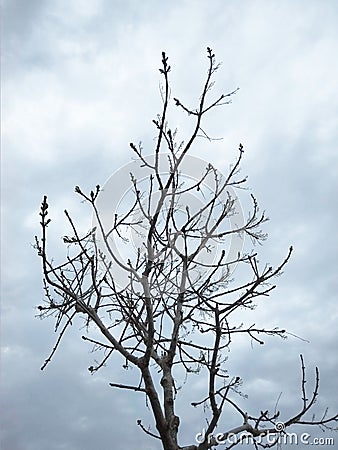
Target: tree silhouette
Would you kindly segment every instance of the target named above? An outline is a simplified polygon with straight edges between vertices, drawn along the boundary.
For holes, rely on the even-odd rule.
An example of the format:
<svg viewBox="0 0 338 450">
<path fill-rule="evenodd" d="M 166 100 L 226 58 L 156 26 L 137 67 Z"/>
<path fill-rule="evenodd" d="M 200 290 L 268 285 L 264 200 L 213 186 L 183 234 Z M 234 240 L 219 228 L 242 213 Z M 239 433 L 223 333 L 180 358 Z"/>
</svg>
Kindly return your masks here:
<svg viewBox="0 0 338 450">
<path fill-rule="evenodd" d="M 246 414 L 239 405 L 241 377 L 230 377 L 225 351 L 231 349 L 233 339 L 240 333 L 262 344 L 264 335 L 286 337 L 286 330 L 239 325 L 233 320 L 234 311 L 251 310 L 260 298 L 268 296 L 275 287 L 272 280 L 280 274 L 290 258 L 292 246 L 278 267 L 261 266 L 255 252 L 242 250 L 245 235 L 254 243 L 266 239 L 260 228 L 266 219 L 253 195 L 251 212 L 244 217 L 236 192 L 246 182 L 238 175 L 244 147 L 239 145 L 238 157 L 225 177 L 209 163 L 195 176 L 185 176 L 184 163 L 194 167 L 194 161 L 188 153 L 198 138 L 211 139 L 202 127 L 202 119 L 215 107 L 229 103 L 236 90 L 209 101 L 214 74 L 219 67 L 212 50 L 207 48 L 208 66 L 207 75 L 197 107 L 192 109 L 174 97 L 174 102 L 193 122 L 192 132 L 186 142 L 177 143 L 177 134 L 168 124 L 168 110 L 171 96 L 169 82 L 170 68 L 166 54 L 162 53 L 162 112 L 153 122 L 157 131 L 154 155 L 145 156 L 141 145 L 129 144 L 136 157 L 135 170 L 130 174 L 128 195 L 117 205 L 113 190 L 118 188 L 118 183 L 112 179 L 112 189 L 97 187 L 87 195 L 78 187 L 74 188 L 81 198 L 89 203 L 93 212 L 93 228 L 82 236 L 67 210 L 65 214 L 73 234 L 63 238 L 68 253 L 63 263 L 57 263 L 47 255 L 48 203 L 45 195 L 40 209 L 42 238 L 35 237 L 35 245 L 42 262 L 46 303 L 38 307 L 40 317 L 56 316 L 57 342 L 42 367 L 49 363 L 66 331 L 78 314 L 85 321 L 87 333 L 81 337 L 103 351 L 102 360 L 89 367 L 89 372 L 96 372 L 105 365 L 113 354 L 118 353 L 124 368 L 135 366 L 140 373 L 139 383 L 134 385 L 111 383 L 113 387 L 144 393 L 151 407 L 156 429 L 152 430 L 138 420 L 138 425 L 149 435 L 160 440 L 164 450 L 204 450 L 221 443 L 231 449 L 237 442 L 226 440 L 244 432 L 251 436 L 253 445 L 274 446 L 285 429 L 294 424 L 319 425 L 326 428 L 337 420 L 337 415 L 306 418 L 306 413 L 313 408 L 319 390 L 319 372 L 316 368 L 314 392 L 308 396 L 306 392 L 305 364 L 301 357 L 301 405 L 299 411 L 283 423 L 279 421 L 280 413 L 259 410 L 255 415 Z M 181 418 L 176 414 L 175 403 L 178 391 L 175 381 L 175 373 L 197 374 L 205 380 L 205 395 L 191 405 L 206 407 L 207 425 L 201 440 L 182 447 L 178 441 Z M 226 404 L 240 417 L 238 427 L 230 430 L 220 416 Z M 242 267 L 247 278 L 237 284 L 233 274 L 237 267 Z M 272 434 L 274 440 L 267 443 L 262 438 Z M 216 427 L 223 431 L 215 436 Z"/>
</svg>

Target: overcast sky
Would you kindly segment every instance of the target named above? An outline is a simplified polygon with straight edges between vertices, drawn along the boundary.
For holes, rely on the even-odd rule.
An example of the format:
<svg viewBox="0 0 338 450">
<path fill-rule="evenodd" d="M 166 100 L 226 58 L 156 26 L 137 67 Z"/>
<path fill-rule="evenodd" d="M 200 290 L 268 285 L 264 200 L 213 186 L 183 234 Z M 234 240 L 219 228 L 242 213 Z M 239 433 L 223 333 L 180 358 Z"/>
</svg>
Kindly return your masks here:
<svg viewBox="0 0 338 450">
<path fill-rule="evenodd" d="M 119 361 L 91 376 L 87 369 L 96 357 L 81 339 L 80 322 L 67 335 L 51 364 L 41 373 L 40 368 L 55 341 L 52 320 L 38 321 L 35 308 L 43 299 L 40 262 L 31 245 L 39 229 L 38 209 L 43 195 L 48 194 L 52 218 L 50 252 L 60 253 L 61 236 L 68 232 L 62 212 L 67 207 L 78 220 L 90 223 L 89 212 L 74 193 L 74 186 L 79 185 L 85 190 L 104 183 L 117 169 L 131 161 L 128 142 L 143 142 L 146 153 L 152 153 L 155 131 L 151 122 L 160 111 L 159 74 L 161 51 L 167 51 L 172 69 L 172 94 L 192 105 L 198 98 L 207 67 L 206 46 L 212 47 L 222 65 L 216 76 L 215 94 L 240 88 L 231 105 L 217 110 L 206 123 L 210 136 L 224 138 L 210 143 L 204 140 L 190 153 L 212 163 L 224 173 L 235 158 L 239 142 L 246 148 L 241 174 L 249 176 L 249 186 L 270 219 L 265 228 L 270 237 L 259 250 L 260 260 L 276 264 L 285 256 L 290 245 L 294 246 L 294 254 L 270 299 L 263 301 L 249 321 L 284 328 L 303 339 L 267 339 L 265 346 L 252 345 L 248 340 L 239 340 L 229 355 L 229 372 L 244 379 L 242 390 L 249 397 L 240 404 L 251 414 L 273 408 L 280 393 L 284 419 L 301 408 L 299 353 L 305 354 L 310 390 L 315 364 L 321 369 L 321 389 L 317 407 L 319 416 L 328 405 L 333 413 L 337 409 L 338 277 L 337 257 L 338 111 L 338 4 L 336 0 L 261 0 L 160 1 L 102 0 L 6 0 L 2 9 L 2 177 L 1 358 L 1 442 L 3 450 L 97 450 L 138 448 L 142 450 L 160 449 L 159 444 L 136 427 L 137 418 L 154 426 L 142 394 L 114 391 L 107 383 L 123 381 L 124 374 Z M 192 444 L 196 433 L 204 426 L 203 411 L 190 408 L 184 403 L 202 398 L 205 380 L 201 377 L 191 377 L 188 393 L 179 400 L 179 413 L 182 423 L 182 444 Z M 183 137 L 189 128 L 186 117 L 173 107 L 172 121 Z M 241 424 L 241 416 L 225 415 L 219 429 Z M 310 429 L 311 438 L 324 436 L 318 429 Z"/>
</svg>

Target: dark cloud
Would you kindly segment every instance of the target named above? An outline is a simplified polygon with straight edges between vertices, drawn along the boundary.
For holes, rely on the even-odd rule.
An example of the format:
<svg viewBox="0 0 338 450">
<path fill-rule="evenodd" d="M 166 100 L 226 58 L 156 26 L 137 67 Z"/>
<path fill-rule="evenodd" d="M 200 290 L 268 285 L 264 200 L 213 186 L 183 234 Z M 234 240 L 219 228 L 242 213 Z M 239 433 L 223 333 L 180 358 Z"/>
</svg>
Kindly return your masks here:
<svg viewBox="0 0 338 450">
<path fill-rule="evenodd" d="M 21 40 L 31 33 L 44 12 L 46 3 L 42 0 L 33 0 L 28 3 L 22 0 L 4 0 L 2 5 L 3 23 L 3 27 L 4 37 L 6 41 L 10 41 L 12 38 L 22 36 Z"/>
</svg>

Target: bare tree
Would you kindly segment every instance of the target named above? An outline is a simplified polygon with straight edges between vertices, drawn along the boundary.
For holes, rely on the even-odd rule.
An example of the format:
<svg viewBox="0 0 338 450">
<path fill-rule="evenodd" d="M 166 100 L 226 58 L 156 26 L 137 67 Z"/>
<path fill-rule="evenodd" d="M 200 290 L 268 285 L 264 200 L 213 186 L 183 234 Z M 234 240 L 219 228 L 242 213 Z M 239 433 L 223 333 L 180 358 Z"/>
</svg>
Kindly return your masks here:
<svg viewBox="0 0 338 450">
<path fill-rule="evenodd" d="M 208 66 L 207 74 L 197 108 L 190 108 L 175 97 L 174 102 L 193 122 L 193 130 L 186 142 L 177 143 L 176 133 L 168 124 L 168 110 L 171 96 L 169 84 L 170 68 L 166 54 L 162 53 L 162 112 L 153 122 L 157 131 L 153 156 L 144 156 L 142 146 L 130 145 L 144 174 L 141 181 L 131 172 L 129 197 L 119 209 L 104 208 L 104 191 L 98 186 L 87 195 L 78 186 L 74 190 L 89 204 L 94 212 L 93 228 L 82 236 L 69 213 L 65 211 L 73 235 L 63 237 L 68 252 L 64 262 L 56 263 L 47 254 L 48 204 L 45 195 L 40 210 L 42 238 L 35 237 L 35 245 L 42 262 L 46 303 L 38 307 L 40 317 L 54 315 L 56 319 L 57 342 L 42 367 L 49 363 L 66 331 L 78 314 L 85 321 L 87 334 L 81 337 L 103 351 L 102 360 L 88 369 L 94 373 L 105 365 L 114 352 L 121 356 L 123 367 L 134 366 L 139 370 L 140 380 L 134 385 L 111 383 L 114 388 L 129 389 L 143 393 L 150 404 L 156 428 L 152 431 L 138 419 L 138 425 L 149 435 L 160 440 L 164 450 L 205 450 L 221 443 L 230 448 L 237 444 L 226 439 L 244 433 L 251 435 L 253 446 L 273 446 L 288 427 L 294 424 L 318 425 L 327 429 L 337 421 L 337 415 L 306 418 L 318 397 L 319 373 L 316 368 L 313 394 L 307 395 L 304 361 L 301 357 L 300 409 L 281 426 L 280 413 L 260 410 L 252 415 L 244 412 L 239 405 L 241 377 L 230 377 L 224 352 L 231 348 L 232 340 L 240 333 L 260 343 L 264 335 L 285 337 L 286 330 L 237 325 L 231 320 L 238 309 L 250 310 L 261 297 L 269 296 L 274 287 L 273 279 L 280 274 L 290 258 L 292 247 L 278 267 L 262 266 L 257 259 L 257 254 L 237 246 L 235 251 L 228 251 L 235 238 L 242 241 L 247 235 L 254 244 L 266 238 L 260 228 L 266 219 L 253 196 L 251 212 L 242 220 L 236 191 L 247 181 L 238 177 L 240 163 L 243 155 L 243 146 L 239 145 L 238 158 L 224 177 L 209 163 L 196 179 L 183 176 L 182 168 L 194 143 L 200 138 L 210 139 L 202 124 L 203 117 L 216 107 L 229 103 L 235 91 L 209 100 L 214 74 L 218 67 L 212 50 L 207 48 Z M 177 390 L 175 374 L 182 373 L 196 373 L 205 378 L 205 396 L 192 404 L 206 406 L 207 424 L 203 438 L 184 447 L 178 443 L 180 420 L 175 409 Z M 239 416 L 239 426 L 229 430 L 220 417 L 226 404 Z M 244 267 L 247 280 L 236 283 L 232 275 L 236 267 Z M 119 241 L 127 243 L 123 257 L 118 247 Z M 274 435 L 274 442 L 261 440 L 266 435 Z M 222 432 L 215 436 L 216 427 L 222 428 Z M 130 232 L 135 239 L 130 242 Z"/>
</svg>

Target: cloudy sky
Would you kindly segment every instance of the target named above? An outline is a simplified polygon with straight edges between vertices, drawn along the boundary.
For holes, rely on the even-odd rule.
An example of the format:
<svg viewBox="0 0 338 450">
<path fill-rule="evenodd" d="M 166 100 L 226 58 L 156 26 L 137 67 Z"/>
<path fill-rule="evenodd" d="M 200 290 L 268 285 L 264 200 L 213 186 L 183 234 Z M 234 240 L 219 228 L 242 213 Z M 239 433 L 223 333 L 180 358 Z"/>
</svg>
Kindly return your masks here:
<svg viewBox="0 0 338 450">
<path fill-rule="evenodd" d="M 68 231 L 62 212 L 67 207 L 82 224 L 90 223 L 88 212 L 73 192 L 77 184 L 85 190 L 104 183 L 115 171 L 132 160 L 128 143 L 142 141 L 146 152 L 151 154 L 155 132 L 151 122 L 160 110 L 159 73 L 161 51 L 165 50 L 172 62 L 172 94 L 192 105 L 198 97 L 207 67 L 206 46 L 212 47 L 222 65 L 216 76 L 215 94 L 241 87 L 232 104 L 216 111 L 206 123 L 211 136 L 224 138 L 209 144 L 205 139 L 191 153 L 210 162 L 225 172 L 236 155 L 239 141 L 246 147 L 242 173 L 249 176 L 249 186 L 270 219 L 265 228 L 270 237 L 259 250 L 260 260 L 276 264 L 283 258 L 292 243 L 295 250 L 276 291 L 258 307 L 250 322 L 285 328 L 291 333 L 288 340 L 267 339 L 265 346 L 258 347 L 245 340 L 238 341 L 229 355 L 229 372 L 243 377 L 243 392 L 249 395 L 241 404 L 251 415 L 274 406 L 280 393 L 285 418 L 300 408 L 299 381 L 299 353 L 304 354 L 308 369 L 309 388 L 315 364 L 321 368 L 321 395 L 317 405 L 319 416 L 326 406 L 337 410 L 338 276 L 337 258 L 338 102 L 338 3 L 334 0 L 243 0 L 179 1 L 163 2 L 151 0 L 3 0 L 2 5 L 2 255 L 1 278 L 1 445 L 6 450 L 96 450 L 137 448 L 144 450 L 158 450 L 160 446 L 136 427 L 136 419 L 151 424 L 151 416 L 142 395 L 111 390 L 107 383 L 125 380 L 119 361 L 91 377 L 87 369 L 96 357 L 81 339 L 80 322 L 68 334 L 51 364 L 42 373 L 39 369 L 56 339 L 51 320 L 39 321 L 34 308 L 43 298 L 40 262 L 32 247 L 34 235 L 39 233 L 38 209 L 43 195 L 48 194 L 53 223 L 50 252 L 60 253 L 61 236 Z M 195 434 L 204 426 L 203 411 L 190 409 L 186 402 L 200 399 L 205 386 L 202 377 L 189 379 L 189 393 L 179 399 L 179 413 L 182 423 L 182 444 L 193 443 Z M 189 128 L 186 117 L 173 108 L 172 121 L 183 137 Z M 241 424 L 241 417 L 227 416 L 221 425 L 225 427 Z M 319 429 L 310 429 L 311 438 L 324 436 Z"/>
</svg>

